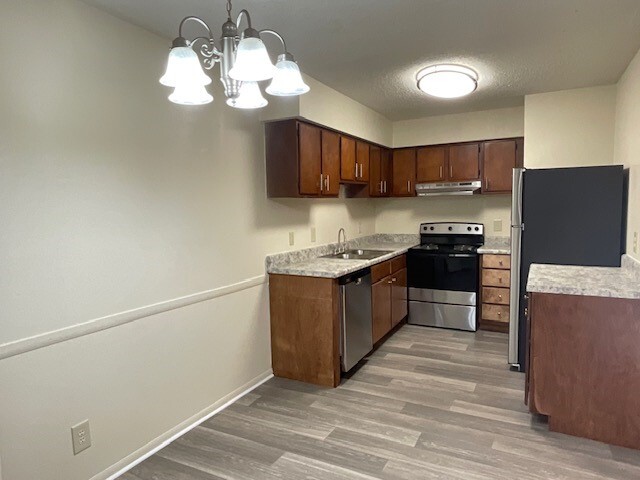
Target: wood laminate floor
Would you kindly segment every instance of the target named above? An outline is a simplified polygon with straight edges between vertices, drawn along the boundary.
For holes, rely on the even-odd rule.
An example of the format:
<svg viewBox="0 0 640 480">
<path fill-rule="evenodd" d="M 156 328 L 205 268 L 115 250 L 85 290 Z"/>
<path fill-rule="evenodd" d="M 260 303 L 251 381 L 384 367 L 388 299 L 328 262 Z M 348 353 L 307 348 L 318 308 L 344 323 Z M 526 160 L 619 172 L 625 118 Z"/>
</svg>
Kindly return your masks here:
<svg viewBox="0 0 640 480">
<path fill-rule="evenodd" d="M 507 339 L 505 334 L 487 332 L 469 333 L 405 325 L 368 358 L 359 370 L 336 389 L 322 388 L 283 379 L 272 379 L 122 476 L 121 480 L 308 479 L 462 479 L 467 480 L 640 479 L 640 452 L 564 435 L 549 432 L 542 419 L 532 418 L 523 404 L 524 375 L 510 371 L 505 364 Z"/>
</svg>

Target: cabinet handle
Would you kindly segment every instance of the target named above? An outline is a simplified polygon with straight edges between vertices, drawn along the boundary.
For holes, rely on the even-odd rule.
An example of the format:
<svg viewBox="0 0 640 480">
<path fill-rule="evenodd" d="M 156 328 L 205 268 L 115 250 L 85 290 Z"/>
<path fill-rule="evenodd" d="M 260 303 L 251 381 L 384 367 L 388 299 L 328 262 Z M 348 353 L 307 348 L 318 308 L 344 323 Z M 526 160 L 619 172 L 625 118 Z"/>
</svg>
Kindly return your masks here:
<svg viewBox="0 0 640 480">
<path fill-rule="evenodd" d="M 382 192 L 386 194 L 387 192 L 387 182 L 388 181 L 384 180 L 384 192 Z"/>
<path fill-rule="evenodd" d="M 362 180 L 363 174 L 363 164 L 360 164 L 360 177 Z"/>
<path fill-rule="evenodd" d="M 379 191 L 381 194 L 384 193 L 384 182 L 382 181 L 380 181 L 379 187 Z"/>
<path fill-rule="evenodd" d="M 411 185 L 411 181 L 409 180 L 407 180 L 407 192 L 410 193 L 411 191 L 410 187 Z"/>
<path fill-rule="evenodd" d="M 488 190 L 489 188 L 489 179 L 485 179 L 485 189 Z M 502 262 L 499 263 L 502 265 Z"/>
<path fill-rule="evenodd" d="M 502 313 L 501 311 L 498 311 L 498 316 L 501 317 Z"/>
<path fill-rule="evenodd" d="M 330 190 L 330 178 L 329 174 L 327 174 L 326 179 L 326 191 L 329 192 Z"/>
<path fill-rule="evenodd" d="M 450 178 L 453 178 L 453 168 L 451 164 L 449 166 L 449 170 Z"/>
<path fill-rule="evenodd" d="M 322 172 L 320 175 L 320 192 L 324 191 L 323 190 L 323 184 L 324 182 Z"/>
<path fill-rule="evenodd" d="M 386 282 L 389 284 L 391 284 L 394 283 L 390 280 Z"/>
<path fill-rule="evenodd" d="M 442 179 L 443 179 L 443 168 L 442 164 L 439 168 L 439 178 Z"/>
<path fill-rule="evenodd" d="M 397 277 L 396 279 L 395 277 L 391 279 L 392 283 L 395 283 L 397 281 Z"/>
</svg>

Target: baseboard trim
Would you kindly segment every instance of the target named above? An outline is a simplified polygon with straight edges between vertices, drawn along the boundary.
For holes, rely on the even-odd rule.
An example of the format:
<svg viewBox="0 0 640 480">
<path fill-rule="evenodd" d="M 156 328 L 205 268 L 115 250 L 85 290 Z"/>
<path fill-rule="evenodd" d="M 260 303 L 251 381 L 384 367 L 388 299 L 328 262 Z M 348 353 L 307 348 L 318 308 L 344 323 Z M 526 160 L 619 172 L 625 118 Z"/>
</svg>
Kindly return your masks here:
<svg viewBox="0 0 640 480">
<path fill-rule="evenodd" d="M 35 350 L 119 326 L 162 313 L 235 293 L 264 284 L 267 278 L 265 274 L 233 284 L 221 287 L 135 309 L 99 318 L 57 330 L 51 331 L 0 345 L 0 360 L 19 355 Z"/>
<path fill-rule="evenodd" d="M 89 480 L 114 480 L 175 440 L 229 406 L 240 398 L 247 394 L 273 377 L 272 370 L 268 370 L 222 398 L 210 406 L 161 435 L 134 452 L 93 477 Z"/>
</svg>

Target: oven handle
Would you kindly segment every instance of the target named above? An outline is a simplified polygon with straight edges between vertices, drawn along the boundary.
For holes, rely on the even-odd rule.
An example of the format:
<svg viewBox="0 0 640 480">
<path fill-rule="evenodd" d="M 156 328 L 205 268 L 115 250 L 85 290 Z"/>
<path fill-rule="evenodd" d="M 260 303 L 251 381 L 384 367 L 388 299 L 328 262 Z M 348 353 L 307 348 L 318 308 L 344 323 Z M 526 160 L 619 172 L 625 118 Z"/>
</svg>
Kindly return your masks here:
<svg viewBox="0 0 640 480">
<path fill-rule="evenodd" d="M 425 256 L 446 257 L 467 258 L 471 258 L 476 257 L 479 255 L 475 253 L 461 254 L 456 254 L 450 253 L 446 254 L 440 253 L 433 253 L 413 251 L 412 253 L 421 256 Z"/>
</svg>

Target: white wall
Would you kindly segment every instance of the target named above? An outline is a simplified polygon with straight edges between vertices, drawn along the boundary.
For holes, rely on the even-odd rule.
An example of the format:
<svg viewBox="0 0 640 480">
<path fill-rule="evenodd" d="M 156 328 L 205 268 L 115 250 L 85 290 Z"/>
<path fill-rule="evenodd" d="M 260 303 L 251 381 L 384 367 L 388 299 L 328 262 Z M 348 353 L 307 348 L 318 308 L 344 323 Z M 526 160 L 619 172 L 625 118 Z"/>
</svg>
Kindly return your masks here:
<svg viewBox="0 0 640 480">
<path fill-rule="evenodd" d="M 393 122 L 393 147 L 399 147 L 438 144 L 445 143 L 524 136 L 524 107 L 516 107 L 459 114 L 436 116 L 404 121 Z"/>
<path fill-rule="evenodd" d="M 509 229 L 511 197 L 507 195 L 467 197 L 414 198 L 376 199 L 376 231 L 382 233 L 417 233 L 419 224 L 423 222 L 440 221 L 476 221 L 485 224 L 487 236 L 509 236 Z M 518 107 L 460 114 L 430 117 L 393 123 L 393 147 L 413 146 L 496 138 L 504 138 L 524 136 L 524 108 Z M 502 220 L 502 229 L 498 231 L 494 229 L 494 220 Z"/>
<path fill-rule="evenodd" d="M 627 229 L 627 253 L 640 261 L 640 252 L 637 246 L 634 251 L 633 235 L 640 235 L 640 51 L 634 58 L 618 83 L 616 109 L 616 121 L 614 159 L 616 164 L 623 164 L 630 169 L 628 216 Z"/>
<path fill-rule="evenodd" d="M 84 322 L 248 280 L 248 288 L 232 294 L 150 316 L 128 324 L 0 360 L 0 453 L 4 480 L 87 479 L 270 370 L 267 287 L 260 282 L 265 254 L 310 245 L 309 228 L 317 226 L 319 244 L 333 241 L 339 227 L 345 227 L 350 238 L 375 232 L 375 207 L 368 200 L 268 200 L 265 193 L 264 136 L 258 112 L 239 112 L 225 106 L 218 80 L 213 82 L 215 103 L 190 109 L 167 102 L 168 90 L 158 84 L 170 42 L 74 0 L 4 0 L 0 5 L 0 56 L 4 61 L 0 84 L 0 224 L 0 353 L 32 336 L 64 333 Z M 87 417 L 91 423 L 93 447 L 77 456 L 72 455 L 69 427 Z M 362 131 L 380 131 L 380 118 L 360 113 L 351 120 L 362 125 Z M 288 246 L 289 231 L 296 233 L 296 245 Z M 348 112 L 343 112 L 342 122 L 349 123 Z"/>
<path fill-rule="evenodd" d="M 570 90 L 530 95 L 525 96 L 525 118 L 524 122 L 525 144 L 524 165 L 528 168 L 545 168 L 612 164 L 613 160 L 614 127 L 615 121 L 616 85 Z"/>
</svg>

